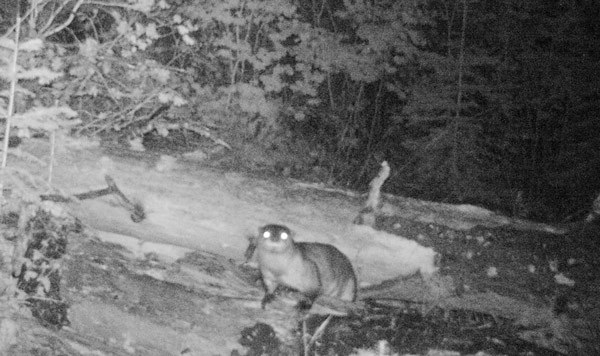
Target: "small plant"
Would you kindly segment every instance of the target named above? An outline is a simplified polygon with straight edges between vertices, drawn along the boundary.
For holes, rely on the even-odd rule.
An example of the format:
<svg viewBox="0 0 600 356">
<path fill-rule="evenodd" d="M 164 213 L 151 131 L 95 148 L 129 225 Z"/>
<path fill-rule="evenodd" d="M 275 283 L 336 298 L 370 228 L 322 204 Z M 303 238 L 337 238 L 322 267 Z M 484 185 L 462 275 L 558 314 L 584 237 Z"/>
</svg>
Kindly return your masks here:
<svg viewBox="0 0 600 356">
<path fill-rule="evenodd" d="M 46 204 L 46 209 L 39 208 L 26 224 L 23 234 L 20 238 L 26 242 L 26 249 L 24 255 L 24 261 L 17 272 L 18 278 L 17 287 L 28 295 L 26 300 L 34 315 L 43 325 L 58 328 L 69 324 L 67 317 L 67 310 L 68 306 L 62 299 L 60 295 L 60 275 L 61 259 L 66 252 L 68 236 L 72 233 L 82 232 L 78 223 L 67 219 L 55 216 L 51 209 L 51 204 Z"/>
</svg>

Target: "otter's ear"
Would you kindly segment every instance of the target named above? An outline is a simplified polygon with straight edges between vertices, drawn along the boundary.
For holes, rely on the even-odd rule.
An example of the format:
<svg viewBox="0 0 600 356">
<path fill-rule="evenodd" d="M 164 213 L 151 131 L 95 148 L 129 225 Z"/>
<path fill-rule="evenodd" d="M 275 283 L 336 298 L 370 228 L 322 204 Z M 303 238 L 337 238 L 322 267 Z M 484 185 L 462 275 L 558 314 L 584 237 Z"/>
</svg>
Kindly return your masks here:
<svg viewBox="0 0 600 356">
<path fill-rule="evenodd" d="M 296 235 L 295 232 L 288 228 L 287 229 L 287 233 L 288 233 L 290 238 L 295 239 Z"/>
<path fill-rule="evenodd" d="M 264 225 L 266 226 L 259 227 L 258 232 L 258 237 L 259 239 L 263 237 L 263 235 L 266 230 L 268 226 L 269 225 Z"/>
</svg>

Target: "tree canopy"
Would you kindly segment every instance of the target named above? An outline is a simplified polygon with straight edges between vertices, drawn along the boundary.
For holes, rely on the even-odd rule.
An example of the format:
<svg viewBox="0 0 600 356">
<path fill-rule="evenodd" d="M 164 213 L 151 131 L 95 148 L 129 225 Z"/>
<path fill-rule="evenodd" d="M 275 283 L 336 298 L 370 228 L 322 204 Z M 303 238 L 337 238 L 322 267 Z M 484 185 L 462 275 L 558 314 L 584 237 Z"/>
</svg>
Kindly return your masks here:
<svg viewBox="0 0 600 356">
<path fill-rule="evenodd" d="M 392 175 L 383 189 L 393 193 L 441 201 L 475 203 L 525 217 L 556 220 L 576 216 L 591 203 L 600 189 L 599 89 L 600 45 L 599 5 L 594 1 L 397 0 L 224 0 L 130 0 L 126 2 L 64 0 L 11 2 L 1 1 L 0 73 L 9 73 L 14 41 L 42 40 L 40 46 L 19 52 L 19 86 L 16 111 L 20 116 L 19 129 L 47 129 L 48 121 L 79 134 L 142 135 L 152 131 L 165 136 L 175 129 L 188 129 L 217 143 L 250 141 L 279 152 L 295 176 L 363 190 L 383 159 L 391 163 Z M 8 96 L 0 93 L 0 116 L 7 116 Z M 17 12 L 22 18 L 20 39 L 15 37 Z M 36 112 L 50 118 L 42 123 L 33 119 Z M 80 121 L 64 120 L 73 116 L 68 107 L 78 113 Z M 0 77 L 3 89 L 10 79 L 7 75 Z"/>
</svg>

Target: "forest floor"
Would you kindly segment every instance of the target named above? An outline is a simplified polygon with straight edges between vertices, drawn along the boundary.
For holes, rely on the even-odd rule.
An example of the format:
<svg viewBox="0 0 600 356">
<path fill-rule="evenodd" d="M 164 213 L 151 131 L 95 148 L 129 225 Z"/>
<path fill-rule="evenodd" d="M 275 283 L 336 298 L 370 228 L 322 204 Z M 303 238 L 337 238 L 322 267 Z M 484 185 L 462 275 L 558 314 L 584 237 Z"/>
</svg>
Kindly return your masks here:
<svg viewBox="0 0 600 356">
<path fill-rule="evenodd" d="M 312 349 L 321 355 L 378 354 L 384 339 L 392 353 L 418 355 L 585 355 L 600 354 L 596 341 L 600 333 L 600 278 L 597 273 L 600 262 L 599 228 L 579 224 L 565 230 L 546 225 L 511 219 L 474 206 L 431 203 L 389 196 L 373 227 L 352 224 L 364 199 L 361 195 L 263 174 L 244 173 L 237 169 L 211 168 L 209 163 L 192 155 L 129 151 L 73 140 L 57 151 L 53 172 L 53 192 L 68 195 L 106 188 L 105 175 L 109 174 L 124 193 L 145 208 L 144 221 L 134 223 L 119 199 L 109 196 L 87 200 L 42 204 L 53 216 L 73 216 L 84 225 L 69 231 L 66 252 L 60 259 L 60 298 L 66 302 L 66 319 L 46 318 L 43 326 L 21 300 L 10 295 L 8 252 L 3 253 L 0 334 L 0 354 L 13 355 L 292 355 L 301 354 L 302 327 L 293 292 L 285 291 L 264 310 L 259 307 L 263 294 L 255 261 L 243 259 L 249 240 L 264 223 L 280 223 L 290 226 L 299 240 L 333 243 L 352 260 L 359 282 L 359 301 L 350 307 L 350 315 L 334 318 Z M 43 140 L 31 140 L 9 155 L 12 176 L 38 193 L 48 169 L 48 144 Z M 18 220 L 4 208 L 0 227 L 4 252 L 14 243 L 5 232 L 14 230 Z M 332 306 L 319 300 L 307 325 L 310 334 Z"/>
</svg>

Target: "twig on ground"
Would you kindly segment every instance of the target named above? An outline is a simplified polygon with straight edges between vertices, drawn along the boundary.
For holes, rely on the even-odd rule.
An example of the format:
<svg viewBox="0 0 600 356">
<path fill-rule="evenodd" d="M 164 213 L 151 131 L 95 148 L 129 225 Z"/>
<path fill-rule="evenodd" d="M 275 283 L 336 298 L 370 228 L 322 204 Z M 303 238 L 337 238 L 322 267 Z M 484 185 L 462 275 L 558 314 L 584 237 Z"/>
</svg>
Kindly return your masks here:
<svg viewBox="0 0 600 356">
<path fill-rule="evenodd" d="M 321 337 L 331 320 L 334 315 L 329 315 L 320 325 L 315 331 L 311 338 L 309 335 L 307 329 L 306 322 L 307 318 L 303 319 L 303 333 L 304 355 L 306 356 L 310 356 L 310 350 L 317 340 Z"/>
<path fill-rule="evenodd" d="M 120 199 L 123 207 L 130 211 L 132 221 L 139 222 L 145 218 L 145 214 L 142 204 L 131 202 L 122 192 L 117 186 L 113 178 L 107 175 L 104 177 L 109 187 L 102 189 L 73 195 L 76 199 L 81 200 L 92 199 L 111 194 L 117 195 Z M 40 195 L 41 200 L 48 200 L 58 202 L 68 202 L 72 201 L 72 198 L 63 196 L 58 194 Z"/>
</svg>

